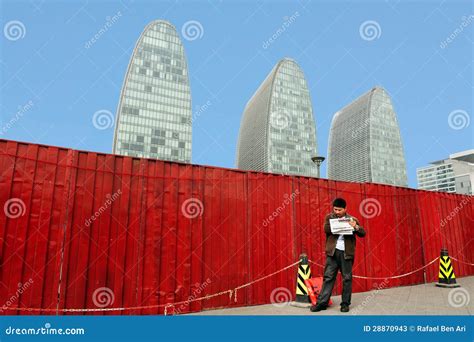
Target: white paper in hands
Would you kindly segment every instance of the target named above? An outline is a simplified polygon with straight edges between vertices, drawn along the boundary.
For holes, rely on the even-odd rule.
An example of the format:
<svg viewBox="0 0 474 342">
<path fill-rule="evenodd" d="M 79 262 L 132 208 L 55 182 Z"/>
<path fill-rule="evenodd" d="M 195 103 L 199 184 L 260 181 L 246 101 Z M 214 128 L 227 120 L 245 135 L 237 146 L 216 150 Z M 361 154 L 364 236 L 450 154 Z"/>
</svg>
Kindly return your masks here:
<svg viewBox="0 0 474 342">
<path fill-rule="evenodd" d="M 350 224 L 349 223 L 350 219 L 348 218 L 335 218 L 337 219 L 332 219 L 328 220 L 330 221 L 331 232 L 334 234 L 348 235 L 352 235 L 354 230 Z"/>
</svg>

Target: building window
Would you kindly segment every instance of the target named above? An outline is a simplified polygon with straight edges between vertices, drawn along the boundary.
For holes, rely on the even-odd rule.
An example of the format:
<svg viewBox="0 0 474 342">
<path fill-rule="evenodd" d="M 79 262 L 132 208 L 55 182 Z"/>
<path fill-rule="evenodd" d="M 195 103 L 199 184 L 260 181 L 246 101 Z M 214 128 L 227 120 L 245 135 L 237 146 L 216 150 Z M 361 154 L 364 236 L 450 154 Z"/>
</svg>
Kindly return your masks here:
<svg viewBox="0 0 474 342">
<path fill-rule="evenodd" d="M 151 138 L 151 144 L 161 145 L 165 145 L 165 139 L 159 138 Z"/>
</svg>

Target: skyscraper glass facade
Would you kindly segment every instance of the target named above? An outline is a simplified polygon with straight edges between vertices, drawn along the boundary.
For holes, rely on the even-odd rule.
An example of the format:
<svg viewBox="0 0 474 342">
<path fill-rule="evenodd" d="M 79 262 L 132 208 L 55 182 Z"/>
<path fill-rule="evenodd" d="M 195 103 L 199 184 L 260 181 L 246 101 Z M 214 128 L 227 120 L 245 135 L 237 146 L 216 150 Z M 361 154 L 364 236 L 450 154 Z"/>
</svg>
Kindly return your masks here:
<svg viewBox="0 0 474 342">
<path fill-rule="evenodd" d="M 318 176 L 318 171 L 311 158 L 317 155 L 316 132 L 310 95 L 303 72 L 296 62 L 290 59 L 284 59 L 276 65 L 247 104 L 243 114 L 238 141 L 236 161 L 237 167 L 241 169 L 307 176 Z"/>
<path fill-rule="evenodd" d="M 328 178 L 336 180 L 380 183 L 394 185 L 407 186 L 406 166 L 399 128 L 395 112 L 388 93 L 382 87 L 376 87 L 371 90 L 335 114 L 333 118 L 330 131 L 328 153 Z"/>
<path fill-rule="evenodd" d="M 167 22 L 159 20 L 151 23 L 147 26 L 138 41 L 129 64 L 121 94 L 117 115 L 113 148 L 114 153 L 123 155 L 186 162 L 191 162 L 192 129 L 191 124 L 192 117 L 190 87 L 184 48 L 174 26 Z"/>
</svg>

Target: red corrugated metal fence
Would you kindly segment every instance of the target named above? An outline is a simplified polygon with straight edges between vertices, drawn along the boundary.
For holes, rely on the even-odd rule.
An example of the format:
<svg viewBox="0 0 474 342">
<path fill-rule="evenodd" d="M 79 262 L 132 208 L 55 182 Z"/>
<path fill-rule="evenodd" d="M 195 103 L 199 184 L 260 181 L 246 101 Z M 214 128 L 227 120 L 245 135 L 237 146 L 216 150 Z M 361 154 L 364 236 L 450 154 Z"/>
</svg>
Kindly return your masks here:
<svg viewBox="0 0 474 342">
<path fill-rule="evenodd" d="M 215 308 L 269 303 L 275 290 L 288 288 L 294 295 L 296 268 L 290 268 L 237 291 L 236 301 L 228 293 L 197 302 L 192 299 L 232 289 L 279 270 L 297 261 L 300 254 L 305 251 L 313 262 L 312 275 L 321 274 L 325 239 L 322 223 L 334 197 L 343 196 L 348 202 L 348 212 L 359 218 L 367 231 L 367 238 L 358 240 L 353 275 L 376 277 L 400 275 L 424 266 L 439 255 L 441 246 L 447 247 L 452 256 L 469 263 L 474 263 L 473 197 L 373 184 L 364 184 L 223 169 L 78 151 L 54 147 L 0 140 L 0 204 L 3 210 L 0 216 L 0 286 L 3 314 L 63 314 L 63 309 L 136 308 L 116 311 L 85 312 L 89 314 L 162 314 L 167 303 L 187 302 L 173 307 L 173 311 L 179 313 Z M 405 277 L 387 280 L 385 287 L 424 283 L 424 271 Z M 369 291 L 380 280 L 354 278 L 353 292 Z M 453 261 L 456 277 L 474 275 L 474 267 Z M 436 262 L 426 268 L 426 282 L 437 281 L 438 266 Z M 22 311 L 17 308 L 41 308 L 41 311 Z M 334 293 L 340 293 L 339 281 Z"/>
</svg>

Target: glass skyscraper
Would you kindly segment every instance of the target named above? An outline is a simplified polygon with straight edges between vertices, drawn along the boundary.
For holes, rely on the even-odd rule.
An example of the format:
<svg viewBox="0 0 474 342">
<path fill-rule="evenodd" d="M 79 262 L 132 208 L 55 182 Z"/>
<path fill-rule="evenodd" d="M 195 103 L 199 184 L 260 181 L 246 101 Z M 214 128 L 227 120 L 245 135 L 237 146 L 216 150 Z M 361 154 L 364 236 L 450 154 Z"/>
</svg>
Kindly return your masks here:
<svg viewBox="0 0 474 342">
<path fill-rule="evenodd" d="M 157 20 L 147 25 L 139 38 L 132 55 L 125 78 L 121 94 L 117 113 L 113 147 L 113 153 L 129 156 L 142 157 L 184 162 L 191 162 L 192 130 L 191 126 L 192 116 L 190 88 L 186 60 L 182 43 L 174 26 L 165 21 Z"/>
<path fill-rule="evenodd" d="M 307 176 L 318 176 L 317 168 L 310 158 L 317 156 L 316 131 L 310 95 L 304 75 L 301 69 L 295 61 L 285 58 L 276 65 L 246 105 L 241 122 L 240 131 L 237 146 L 236 160 L 237 168 L 241 169 Z"/>
<path fill-rule="evenodd" d="M 375 87 L 336 113 L 332 120 L 329 137 L 328 156 L 328 178 L 334 180 L 381 183 L 402 186 L 407 186 L 407 179 L 406 166 L 400 133 L 396 115 L 389 95 L 382 87 Z"/>
</svg>

